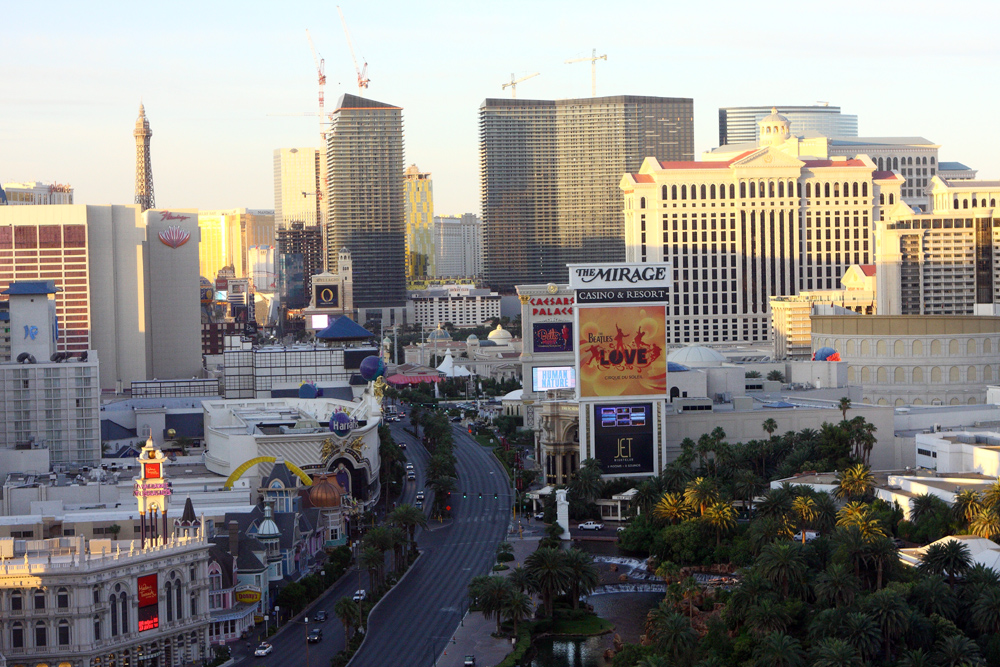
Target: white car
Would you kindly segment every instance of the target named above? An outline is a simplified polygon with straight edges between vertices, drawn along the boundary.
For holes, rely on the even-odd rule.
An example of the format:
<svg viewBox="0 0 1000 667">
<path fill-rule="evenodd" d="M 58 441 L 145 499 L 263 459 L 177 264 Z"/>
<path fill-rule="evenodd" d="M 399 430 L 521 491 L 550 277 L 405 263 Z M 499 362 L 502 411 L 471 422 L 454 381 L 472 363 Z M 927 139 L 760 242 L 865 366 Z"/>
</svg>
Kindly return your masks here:
<svg viewBox="0 0 1000 667">
<path fill-rule="evenodd" d="M 603 530 L 605 524 L 592 521 L 588 521 L 578 525 L 578 529 L 583 530 L 594 530 L 596 531 Z"/>
<path fill-rule="evenodd" d="M 534 514 L 534 519 L 540 521 L 544 519 L 544 511 L 541 511 Z"/>
<path fill-rule="evenodd" d="M 624 526 L 618 526 L 617 529 L 617 533 L 623 533 L 626 529 L 628 527 Z"/>
<path fill-rule="evenodd" d="M 367 595 L 365 589 L 359 589 L 354 592 L 353 598 L 352 598 L 354 602 L 360 602 L 366 600 Z"/>
<path fill-rule="evenodd" d="M 415 468 L 414 467 L 413 463 L 409 462 L 407 462 L 405 468 L 406 466 L 406 470 L 412 470 Z"/>
<path fill-rule="evenodd" d="M 266 642 L 260 644 L 256 649 L 254 653 L 255 657 L 260 657 L 269 655 L 273 650 L 273 646 Z"/>
</svg>

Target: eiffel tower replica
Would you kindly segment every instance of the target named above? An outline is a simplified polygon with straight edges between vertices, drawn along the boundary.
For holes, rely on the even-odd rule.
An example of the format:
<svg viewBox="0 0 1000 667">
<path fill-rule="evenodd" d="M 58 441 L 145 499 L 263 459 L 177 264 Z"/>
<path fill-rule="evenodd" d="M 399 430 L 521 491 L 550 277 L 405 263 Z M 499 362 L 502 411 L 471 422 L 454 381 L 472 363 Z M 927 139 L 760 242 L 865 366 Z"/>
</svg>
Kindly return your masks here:
<svg viewBox="0 0 1000 667">
<path fill-rule="evenodd" d="M 152 133 L 148 120 L 145 115 L 144 106 L 140 103 L 140 109 L 133 134 L 136 141 L 136 166 L 135 189 L 135 204 L 140 205 L 142 212 L 155 207 L 153 181 L 151 165 L 150 140 Z"/>
</svg>

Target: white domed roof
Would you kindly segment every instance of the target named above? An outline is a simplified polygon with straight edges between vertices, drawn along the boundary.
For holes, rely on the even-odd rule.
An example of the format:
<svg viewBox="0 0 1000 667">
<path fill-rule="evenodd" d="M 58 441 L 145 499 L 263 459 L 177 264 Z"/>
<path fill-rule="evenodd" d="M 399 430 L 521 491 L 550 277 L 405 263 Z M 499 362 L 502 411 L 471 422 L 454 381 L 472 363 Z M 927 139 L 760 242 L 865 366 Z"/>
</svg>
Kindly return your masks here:
<svg viewBox="0 0 1000 667">
<path fill-rule="evenodd" d="M 509 331 L 503 329 L 502 325 L 498 324 L 496 329 L 489 333 L 488 338 L 490 340 L 510 340 L 512 336 Z"/>
<path fill-rule="evenodd" d="M 501 400 L 521 400 L 523 396 L 523 389 L 518 389 L 508 393 L 507 395 L 503 396 Z"/>
<path fill-rule="evenodd" d="M 726 357 L 715 350 L 706 347 L 693 345 L 681 348 L 671 353 L 667 357 L 668 361 L 691 367 L 719 366 L 726 361 Z"/>
<path fill-rule="evenodd" d="M 471 343 L 479 340 L 478 336 L 475 335 L 475 334 L 471 334 L 467 337 L 466 341 L 467 343 Z"/>
<path fill-rule="evenodd" d="M 439 327 L 426 336 L 428 341 L 448 341 L 452 340 L 452 336 L 446 331 Z"/>
<path fill-rule="evenodd" d="M 771 114 L 762 118 L 761 123 L 765 123 L 780 122 L 788 123 L 788 119 L 777 111 L 776 107 L 772 107 Z"/>
</svg>

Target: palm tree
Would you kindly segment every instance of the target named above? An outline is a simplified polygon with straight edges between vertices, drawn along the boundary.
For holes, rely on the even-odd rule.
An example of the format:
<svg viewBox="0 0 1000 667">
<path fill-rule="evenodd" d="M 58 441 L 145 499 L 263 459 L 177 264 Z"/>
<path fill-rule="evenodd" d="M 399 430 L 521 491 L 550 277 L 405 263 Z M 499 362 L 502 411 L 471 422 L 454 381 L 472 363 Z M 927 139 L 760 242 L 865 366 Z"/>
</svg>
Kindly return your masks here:
<svg viewBox="0 0 1000 667">
<path fill-rule="evenodd" d="M 875 479 L 867 465 L 859 464 L 838 472 L 834 495 L 840 499 L 862 499 L 869 495 L 875 484 Z"/>
<path fill-rule="evenodd" d="M 971 552 L 966 544 L 954 539 L 933 543 L 927 547 L 918 566 L 918 570 L 940 575 L 946 574 L 950 586 L 954 588 L 956 576 L 960 576 L 970 569 L 972 562 Z"/>
<path fill-rule="evenodd" d="M 846 615 L 840 630 L 842 637 L 852 645 L 862 658 L 867 659 L 874 655 L 879 647 L 881 636 L 880 630 L 875 620 L 866 614 L 858 612 L 851 612 Z"/>
<path fill-rule="evenodd" d="M 702 477 L 697 477 L 686 486 L 684 493 L 684 499 L 690 506 L 699 508 L 699 514 L 703 516 L 707 506 L 718 501 L 719 495 L 717 486 L 713 480 Z"/>
<path fill-rule="evenodd" d="M 374 547 L 367 547 L 362 550 L 359 565 L 367 570 L 369 576 L 369 580 L 373 583 L 373 588 L 377 588 L 380 583 L 380 579 L 379 574 L 384 566 L 384 554 Z"/>
<path fill-rule="evenodd" d="M 577 609 L 580 596 L 588 594 L 595 589 L 600 582 L 600 576 L 593 562 L 593 557 L 588 553 L 574 548 L 564 552 L 565 565 L 569 568 L 571 575 L 570 583 L 573 601 L 573 609 Z"/>
<path fill-rule="evenodd" d="M 993 569 L 981 563 L 976 563 L 963 575 L 963 581 L 967 586 L 967 588 L 976 589 L 984 587 L 1000 587 L 1000 573 Z"/>
<path fill-rule="evenodd" d="M 689 467 L 678 465 L 674 462 L 663 469 L 658 477 L 665 491 L 680 492 L 691 478 L 692 474 Z"/>
<path fill-rule="evenodd" d="M 344 596 L 335 604 L 334 613 L 343 624 L 345 628 L 345 645 L 349 642 L 351 629 L 360 622 L 360 616 L 361 612 L 360 607 L 352 598 Z"/>
<path fill-rule="evenodd" d="M 572 572 L 565 562 L 564 553 L 559 548 L 543 547 L 538 549 L 526 558 L 525 567 L 535 585 L 537 591 L 542 597 L 544 610 L 546 617 L 551 617 L 554 597 L 565 590 L 571 583 Z"/>
<path fill-rule="evenodd" d="M 912 606 L 928 617 L 935 613 L 948 620 L 955 620 L 957 609 L 957 602 L 954 591 L 940 577 L 941 576 L 923 576 L 914 584 L 910 591 L 909 600 Z"/>
<path fill-rule="evenodd" d="M 771 437 L 778 427 L 777 422 L 772 418 L 768 418 L 763 422 L 762 427 L 769 437 Z"/>
<path fill-rule="evenodd" d="M 721 534 L 732 530 L 737 526 L 736 517 L 736 511 L 729 502 L 716 502 L 709 506 L 706 510 L 703 518 L 707 524 L 715 529 L 717 538 L 717 548 L 721 543 Z"/>
<path fill-rule="evenodd" d="M 661 492 L 658 481 L 654 479 L 645 480 L 636 486 L 636 494 L 634 500 L 634 506 L 640 513 L 648 513 L 661 496 Z"/>
<path fill-rule="evenodd" d="M 848 420 L 846 416 L 847 412 L 851 407 L 851 402 L 850 398 L 846 397 L 842 397 L 839 401 L 838 406 L 842 413 L 843 419 L 844 421 Z"/>
<path fill-rule="evenodd" d="M 983 493 L 983 503 L 990 507 L 1000 509 L 1000 480 L 990 485 Z"/>
<path fill-rule="evenodd" d="M 790 486 L 786 485 L 782 485 L 781 487 L 768 489 L 763 495 L 763 499 L 758 504 L 758 514 L 764 517 L 782 517 L 788 514 L 791 510 L 791 506 L 795 497 Z"/>
<path fill-rule="evenodd" d="M 389 526 L 387 532 L 388 538 L 391 540 L 393 552 L 393 560 L 394 568 L 398 574 L 404 570 L 405 556 L 405 551 L 409 543 L 408 537 L 406 531 L 400 527 L 396 526 Z"/>
<path fill-rule="evenodd" d="M 941 499 L 929 493 L 924 493 L 913 497 L 910 502 L 910 521 L 915 524 L 919 524 L 921 520 L 933 514 L 941 507 L 946 507 Z"/>
<path fill-rule="evenodd" d="M 837 526 L 856 526 L 863 522 L 870 515 L 870 505 L 859 501 L 853 501 L 844 505 L 837 513 Z"/>
<path fill-rule="evenodd" d="M 971 533 L 983 538 L 990 539 L 994 536 L 1000 534 L 1000 515 L 995 507 L 991 506 L 987 507 L 983 506 L 973 517 L 969 524 L 969 529 Z"/>
<path fill-rule="evenodd" d="M 601 480 L 601 471 L 592 467 L 581 467 L 576 474 L 570 484 L 570 486 L 587 504 L 599 496 L 603 487 Z"/>
<path fill-rule="evenodd" d="M 836 563 L 831 565 L 816 578 L 815 591 L 818 598 L 828 603 L 832 603 L 837 607 L 848 607 L 852 604 L 860 589 L 860 582 L 844 563 Z"/>
<path fill-rule="evenodd" d="M 759 371 L 753 370 L 745 372 L 745 379 L 757 379 L 762 378 L 762 374 Z"/>
<path fill-rule="evenodd" d="M 765 636 L 772 633 L 784 632 L 792 621 L 791 617 L 782 604 L 776 602 L 769 598 L 764 598 L 749 609 L 747 616 L 747 625 L 749 629 L 759 636 Z"/>
<path fill-rule="evenodd" d="M 836 527 L 837 504 L 833 497 L 828 493 L 824 492 L 814 494 L 814 500 L 816 504 L 816 517 L 813 522 L 814 527 L 823 535 L 827 535 L 833 532 Z"/>
<path fill-rule="evenodd" d="M 935 645 L 935 649 L 932 655 L 935 665 L 939 667 L 964 667 L 964 665 L 977 665 L 982 664 L 978 644 L 962 634 L 941 638 Z"/>
<path fill-rule="evenodd" d="M 812 667 L 860 667 L 862 661 L 855 648 L 845 640 L 837 638 L 829 638 L 821 640 L 814 648 Z"/>
<path fill-rule="evenodd" d="M 693 608 L 694 598 L 701 594 L 703 589 L 694 577 L 689 576 L 680 582 L 682 598 L 687 600 L 688 604 L 689 623 L 693 626 Z"/>
<path fill-rule="evenodd" d="M 802 538 L 802 544 L 806 545 L 806 529 L 817 516 L 815 501 L 811 497 L 803 496 L 799 496 L 793 500 L 791 510 L 797 519 Z"/>
<path fill-rule="evenodd" d="M 739 628 L 755 603 L 772 590 L 770 582 L 761 575 L 756 568 L 749 568 L 745 573 L 740 586 L 735 589 L 725 609 L 727 620 L 731 626 Z"/>
<path fill-rule="evenodd" d="M 985 635 L 995 635 L 1000 633 L 1000 588 L 990 587 L 981 589 L 977 598 L 972 607 L 972 619 L 976 627 Z"/>
<path fill-rule="evenodd" d="M 664 601 L 653 613 L 649 628 L 659 650 L 667 654 L 675 665 L 694 648 L 699 635 L 690 627 L 688 620 L 671 608 L 668 602 Z"/>
<path fill-rule="evenodd" d="M 955 518 L 960 521 L 970 522 L 983 507 L 982 497 L 980 493 L 971 489 L 965 489 L 955 495 L 952 506 Z"/>
<path fill-rule="evenodd" d="M 478 603 L 484 618 L 488 620 L 496 617 L 496 632 L 499 636 L 501 630 L 501 623 L 505 607 L 509 602 L 510 597 L 517 592 L 514 586 L 506 577 L 498 576 L 489 576 L 482 584 L 477 591 Z"/>
<path fill-rule="evenodd" d="M 685 501 L 684 496 L 679 493 L 668 493 L 663 493 L 663 495 L 654 507 L 652 511 L 652 516 L 657 519 L 669 520 L 671 524 L 676 523 L 690 517 L 692 513 L 692 507 Z"/>
<path fill-rule="evenodd" d="M 893 590 L 880 590 L 869 597 L 866 602 L 867 612 L 881 629 L 883 640 L 885 664 L 889 664 L 892 648 L 896 639 L 906 632 L 912 611 L 901 596 Z"/>
<path fill-rule="evenodd" d="M 864 552 L 867 545 L 867 539 L 856 525 L 839 527 L 835 535 L 835 540 L 839 551 L 847 556 L 853 565 L 855 575 L 860 581 L 860 570 L 864 557 Z"/>
<path fill-rule="evenodd" d="M 865 561 L 875 564 L 876 570 L 876 590 L 882 590 L 883 573 L 886 566 L 892 567 L 893 563 L 897 562 L 899 557 L 897 548 L 892 540 L 885 536 L 878 537 L 874 536 L 869 539 L 862 556 Z"/>
<path fill-rule="evenodd" d="M 753 515 L 753 506 L 754 498 L 765 489 L 765 485 L 762 479 L 755 474 L 753 470 L 749 469 L 739 469 L 733 478 L 733 491 L 736 496 L 748 503 L 749 513 Z"/>
<path fill-rule="evenodd" d="M 770 381 L 784 382 L 785 378 L 784 374 L 778 370 L 772 370 L 767 374 L 766 379 Z"/>
<path fill-rule="evenodd" d="M 797 587 L 804 581 L 807 568 L 804 556 L 799 545 L 794 543 L 773 543 L 764 547 L 758 560 L 762 575 L 781 588 L 782 599 L 788 599 L 789 590 L 793 585 Z"/>
<path fill-rule="evenodd" d="M 415 541 L 415 531 L 417 527 L 426 527 L 427 523 L 427 519 L 424 512 L 409 504 L 404 503 L 396 507 L 388 516 L 389 522 L 402 528 L 407 532 L 411 546 Z"/>
<path fill-rule="evenodd" d="M 505 562 L 513 559 L 514 553 L 514 549 L 512 543 L 506 541 L 498 543 L 496 550 L 496 562 Z"/>
<path fill-rule="evenodd" d="M 798 640 L 786 634 L 775 632 L 764 637 L 754 650 L 754 667 L 803 667 L 805 663 L 805 653 Z"/>
<path fill-rule="evenodd" d="M 508 572 L 507 579 L 514 585 L 516 589 L 522 592 L 526 592 L 532 589 L 533 585 L 530 575 L 526 569 L 521 566 L 517 566 Z"/>
<path fill-rule="evenodd" d="M 513 636 L 517 637 L 518 631 L 518 623 L 524 619 L 530 617 L 532 610 L 532 606 L 531 597 L 522 591 L 514 590 L 507 599 L 503 609 L 503 614 L 505 619 L 513 622 Z"/>
</svg>

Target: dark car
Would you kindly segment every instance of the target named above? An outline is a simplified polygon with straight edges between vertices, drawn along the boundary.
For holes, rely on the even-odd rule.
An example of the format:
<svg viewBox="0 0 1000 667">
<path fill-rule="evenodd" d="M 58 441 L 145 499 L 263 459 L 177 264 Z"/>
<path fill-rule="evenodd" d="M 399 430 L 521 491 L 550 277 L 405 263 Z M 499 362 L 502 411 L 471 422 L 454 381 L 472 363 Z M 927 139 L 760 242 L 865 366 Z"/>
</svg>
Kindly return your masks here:
<svg viewBox="0 0 1000 667">
<path fill-rule="evenodd" d="M 309 633 L 306 640 L 310 643 L 316 643 L 320 642 L 323 638 L 323 633 L 322 629 L 318 628 L 313 628 Z"/>
<path fill-rule="evenodd" d="M 314 618 L 316 622 L 325 622 L 328 618 L 327 611 L 323 610 L 316 611 L 316 613 Z"/>
</svg>

